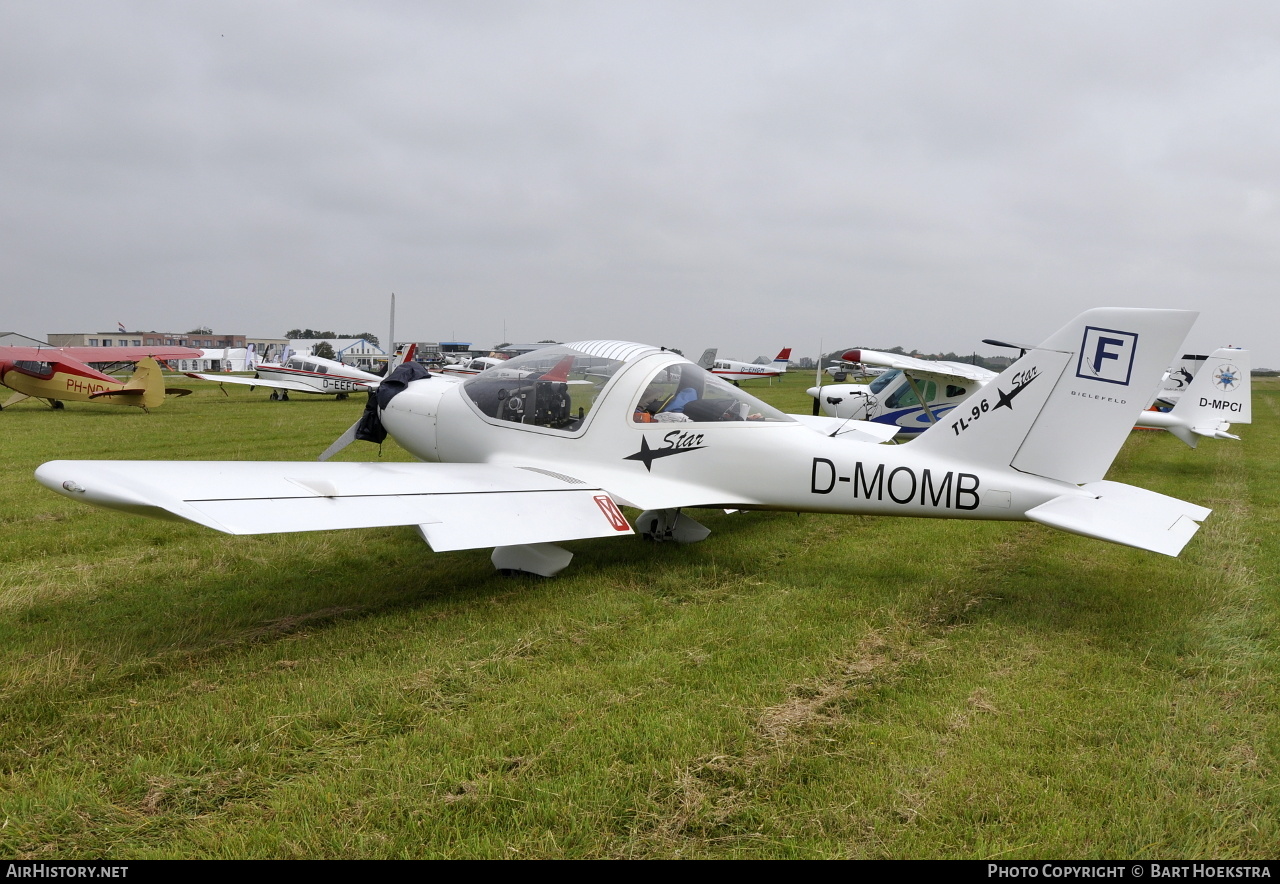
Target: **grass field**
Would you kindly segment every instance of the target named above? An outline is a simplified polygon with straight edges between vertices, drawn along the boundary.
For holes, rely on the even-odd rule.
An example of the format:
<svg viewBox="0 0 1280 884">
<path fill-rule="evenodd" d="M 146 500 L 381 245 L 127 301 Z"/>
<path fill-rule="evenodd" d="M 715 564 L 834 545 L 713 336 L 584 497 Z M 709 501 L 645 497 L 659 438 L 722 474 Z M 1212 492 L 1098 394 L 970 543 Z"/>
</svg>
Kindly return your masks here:
<svg viewBox="0 0 1280 884">
<path fill-rule="evenodd" d="M 0 855 L 23 858 L 759 857 L 764 858 L 1265 858 L 1280 855 L 1280 643 L 1277 639 L 1280 380 L 1255 382 L 1254 420 L 1241 443 L 1207 441 L 1195 452 L 1165 433 L 1134 432 L 1109 476 L 1215 508 L 1179 560 L 1111 545 L 1028 524 L 720 512 L 694 514 L 714 531 L 706 542 L 682 548 L 629 538 L 569 543 L 575 562 L 555 580 L 497 576 L 485 550 L 434 555 L 410 528 L 244 538 L 92 509 L 45 491 L 30 474 L 49 458 L 310 460 L 358 416 L 363 401 L 301 396 L 286 404 L 192 380 L 196 393 L 153 411 L 74 403 L 58 413 L 31 402 L 0 412 L 0 700 Z M 754 390 L 789 411 L 808 411 L 805 377 Z M 409 459 L 391 442 L 347 448 L 343 459 Z"/>
</svg>

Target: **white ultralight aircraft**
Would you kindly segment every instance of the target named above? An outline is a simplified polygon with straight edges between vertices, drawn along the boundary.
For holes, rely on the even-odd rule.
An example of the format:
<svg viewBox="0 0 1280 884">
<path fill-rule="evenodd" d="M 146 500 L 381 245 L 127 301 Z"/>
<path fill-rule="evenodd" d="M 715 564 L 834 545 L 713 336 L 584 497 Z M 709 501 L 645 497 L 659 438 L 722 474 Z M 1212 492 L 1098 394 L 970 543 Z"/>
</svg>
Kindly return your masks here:
<svg viewBox="0 0 1280 884">
<path fill-rule="evenodd" d="M 997 377 L 997 372 L 965 363 L 929 361 L 896 354 L 865 350 L 852 350 L 843 354 L 847 362 L 882 365 L 890 370 L 867 384 L 841 384 L 812 387 L 807 392 L 826 415 L 895 426 L 900 440 L 914 438 L 936 423 L 974 418 L 967 400 Z M 1154 399 L 1128 400 L 1134 407 L 1134 420 L 1136 427 L 1167 430 L 1194 449 L 1201 437 L 1239 439 L 1228 432 L 1232 423 L 1251 423 L 1249 351 L 1223 347 L 1207 358 L 1210 368 L 1195 375 L 1170 412 L 1141 410 Z M 1164 373 L 1166 387 L 1173 371 Z"/>
<path fill-rule="evenodd" d="M 314 394 L 336 394 L 337 399 L 346 399 L 352 392 L 365 392 L 377 388 L 384 378 L 331 359 L 310 355 L 294 354 L 285 358 L 281 363 L 258 363 L 253 378 L 214 374 L 186 373 L 190 377 L 217 382 L 247 385 L 251 389 L 260 386 L 272 389 L 270 400 L 288 401 L 290 391 Z M 417 344 L 410 344 L 395 354 L 388 368 L 388 375 L 396 367 L 406 361 L 413 361 Z"/>
<path fill-rule="evenodd" d="M 635 523 L 643 536 L 687 542 L 702 540 L 710 531 L 681 512 L 687 507 L 1034 521 L 1066 531 L 1176 556 L 1211 511 L 1205 507 L 1102 478 L 1131 430 L 1137 403 L 1146 402 L 1197 315 L 1189 311 L 1111 308 L 1088 311 L 1029 351 L 973 397 L 976 417 L 938 422 L 908 446 L 879 445 L 871 434 L 829 435 L 843 421 L 789 417 L 670 351 L 624 342 L 586 341 L 540 350 L 509 360 L 505 378 L 481 374 L 460 383 L 432 376 L 411 362 L 383 381 L 351 434 L 375 441 L 387 434 L 425 463 L 50 461 L 35 471 L 39 482 L 72 499 L 133 513 L 193 522 L 236 535 L 413 524 L 435 551 L 492 547 L 495 568 L 551 576 L 573 557 L 556 542 L 635 533 L 618 506 L 641 509 Z"/>
</svg>

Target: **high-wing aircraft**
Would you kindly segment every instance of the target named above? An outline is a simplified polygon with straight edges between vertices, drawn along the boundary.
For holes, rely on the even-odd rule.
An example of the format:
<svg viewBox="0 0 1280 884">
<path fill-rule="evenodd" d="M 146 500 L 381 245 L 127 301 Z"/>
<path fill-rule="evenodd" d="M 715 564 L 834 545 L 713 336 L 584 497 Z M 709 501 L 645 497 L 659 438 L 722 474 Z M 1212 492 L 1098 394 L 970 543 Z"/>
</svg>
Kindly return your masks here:
<svg viewBox="0 0 1280 884">
<path fill-rule="evenodd" d="M 826 367 L 825 372 L 834 380 L 840 383 L 845 382 L 850 377 L 877 377 L 889 371 L 887 367 L 870 365 L 860 362 L 853 362 L 843 358 Z M 857 353 L 861 351 L 846 351 L 846 354 Z"/>
<path fill-rule="evenodd" d="M 896 425 L 899 439 L 912 439 L 940 420 L 966 411 L 962 404 L 998 376 L 994 371 L 964 363 L 928 361 L 902 355 L 855 349 L 844 354 L 846 362 L 880 365 L 891 369 L 868 384 L 845 384 L 818 386 L 807 390 L 826 415 Z M 1232 423 L 1250 423 L 1249 351 L 1231 348 L 1217 350 L 1209 360 L 1219 367 L 1193 379 L 1191 391 L 1169 412 L 1141 410 L 1151 401 L 1133 402 L 1136 427 L 1167 430 L 1193 448 L 1200 437 L 1237 438 L 1228 432 Z"/>
<path fill-rule="evenodd" d="M 783 348 L 771 363 L 763 365 L 718 358 L 716 349 L 712 348 L 705 351 L 697 364 L 717 376 L 735 382 L 742 380 L 779 377 L 787 372 L 791 352 L 791 348 Z"/>
<path fill-rule="evenodd" d="M 981 367 L 962 363 L 929 361 L 893 353 L 856 349 L 843 353 L 842 362 L 849 365 L 873 365 L 887 369 L 868 384 L 840 384 L 816 386 L 807 391 L 821 407 L 822 412 L 831 416 L 884 423 L 896 426 L 900 436 L 908 438 L 918 435 L 974 392 L 996 377 L 996 373 Z"/>
<path fill-rule="evenodd" d="M 1209 508 L 1102 478 L 1133 427 L 1134 403 L 1146 401 L 1197 315 L 1190 311 L 1111 308 L 1087 311 L 1054 334 L 973 395 L 971 415 L 940 420 L 909 445 L 887 446 L 832 435 L 788 416 L 670 351 L 619 341 L 585 341 L 539 350 L 508 361 L 504 378 L 483 373 L 458 383 L 434 377 L 418 363 L 407 363 L 381 383 L 353 431 L 368 440 L 391 437 L 424 463 L 55 461 L 42 464 L 35 477 L 51 490 L 87 503 L 153 517 L 186 520 L 236 535 L 414 524 L 434 551 L 495 547 L 492 560 L 497 568 L 553 575 L 573 557 L 557 542 L 635 533 L 619 506 L 643 510 L 634 520 L 642 535 L 690 543 L 710 533 L 682 511 L 698 507 L 1040 522 L 1062 530 L 1176 556 L 1210 512 Z"/>
<path fill-rule="evenodd" d="M 290 391 L 314 394 L 336 394 L 337 400 L 346 399 L 353 392 L 366 392 L 376 388 L 384 380 L 381 376 L 352 367 L 338 361 L 316 356 L 295 354 L 278 363 L 258 363 L 253 378 L 217 374 L 187 373 L 190 377 L 222 383 L 246 385 L 252 389 L 259 386 L 271 388 L 270 400 L 288 401 Z M 394 354 L 388 373 L 401 363 L 414 358 L 417 344 L 411 344 Z"/>
<path fill-rule="evenodd" d="M 0 383 L 15 391 L 0 407 L 5 408 L 29 398 L 41 399 L 54 409 L 62 408 L 64 402 L 101 400 L 141 407 L 145 410 L 162 404 L 166 395 L 185 395 L 191 391 L 166 387 L 157 359 L 182 359 L 201 358 L 202 350 L 185 347 L 57 347 L 0 346 Z M 122 380 L 91 366 L 90 362 L 105 365 L 137 364 L 131 378 Z"/>
</svg>

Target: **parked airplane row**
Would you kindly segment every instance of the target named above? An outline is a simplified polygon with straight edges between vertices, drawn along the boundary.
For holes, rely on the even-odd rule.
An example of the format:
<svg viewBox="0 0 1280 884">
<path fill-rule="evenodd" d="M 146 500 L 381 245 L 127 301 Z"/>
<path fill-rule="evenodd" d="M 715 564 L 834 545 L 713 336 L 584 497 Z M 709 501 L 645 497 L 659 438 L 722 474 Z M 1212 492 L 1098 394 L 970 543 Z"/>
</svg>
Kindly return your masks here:
<svg viewBox="0 0 1280 884">
<path fill-rule="evenodd" d="M 968 400 L 997 377 L 997 373 L 981 367 L 963 363 L 928 361 L 902 355 L 866 350 L 850 350 L 842 357 L 847 363 L 870 365 L 888 369 L 868 384 L 840 384 L 812 387 L 806 392 L 814 398 L 814 413 L 822 412 L 833 417 L 886 424 L 895 428 L 899 440 L 911 439 L 939 422 L 958 427 L 979 417 Z M 1251 423 L 1251 388 L 1249 351 L 1223 347 L 1207 357 L 1184 356 L 1165 374 L 1160 388 L 1137 405 L 1150 409 L 1158 399 L 1163 404 L 1174 402 L 1170 411 L 1144 410 L 1136 415 L 1136 427 L 1166 430 L 1194 449 L 1203 437 L 1239 439 L 1228 431 L 1233 423 Z M 1122 337 L 1102 338 L 1104 366 L 1123 352 L 1126 341 Z M 1192 375 L 1202 363 L 1210 367 Z"/>
<path fill-rule="evenodd" d="M 506 362 L 501 370 L 456 381 L 433 375 L 409 361 L 381 381 L 361 418 L 343 437 L 379 441 L 389 434 L 421 463 L 51 461 L 36 470 L 39 482 L 74 500 L 137 514 L 185 520 L 233 534 L 412 525 L 435 551 L 492 547 L 495 568 L 552 575 L 573 558 L 558 542 L 636 533 L 681 542 L 701 540 L 710 532 L 687 515 L 690 508 L 895 515 L 912 517 L 1034 521 L 1066 531 L 1175 556 L 1210 513 L 1209 508 L 1103 478 L 1197 316 L 1190 311 L 1104 308 L 1083 313 L 968 394 L 964 412 L 938 416 L 909 445 L 878 445 L 897 425 L 785 414 L 672 351 L 627 342 L 583 341 L 531 352 Z M 633 529 L 619 507 L 640 509 Z"/>
</svg>

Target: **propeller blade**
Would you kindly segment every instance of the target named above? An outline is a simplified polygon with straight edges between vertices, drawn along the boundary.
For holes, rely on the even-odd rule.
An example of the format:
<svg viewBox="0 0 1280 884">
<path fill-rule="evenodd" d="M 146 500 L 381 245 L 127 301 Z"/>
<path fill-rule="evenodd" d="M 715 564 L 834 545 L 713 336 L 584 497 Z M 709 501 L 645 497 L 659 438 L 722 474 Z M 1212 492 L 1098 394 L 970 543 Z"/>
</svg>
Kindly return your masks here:
<svg viewBox="0 0 1280 884">
<path fill-rule="evenodd" d="M 317 459 L 320 462 L 326 461 L 356 440 L 356 433 L 363 417 L 358 420 L 321 454 Z"/>
<path fill-rule="evenodd" d="M 815 386 L 817 386 L 819 395 L 813 399 L 812 412 L 812 416 L 819 416 L 820 412 L 820 404 L 822 380 L 822 375 L 823 371 L 822 366 L 823 359 L 822 344 L 820 339 L 819 354 L 817 360 L 817 366 L 815 376 Z"/>
<path fill-rule="evenodd" d="M 982 343 L 994 346 L 1013 349 L 1018 349 L 1020 352 L 1020 357 L 1030 350 L 1035 348 L 1031 345 L 1026 345 L 1015 343 L 1011 343 L 990 339 L 982 339 Z"/>
</svg>

